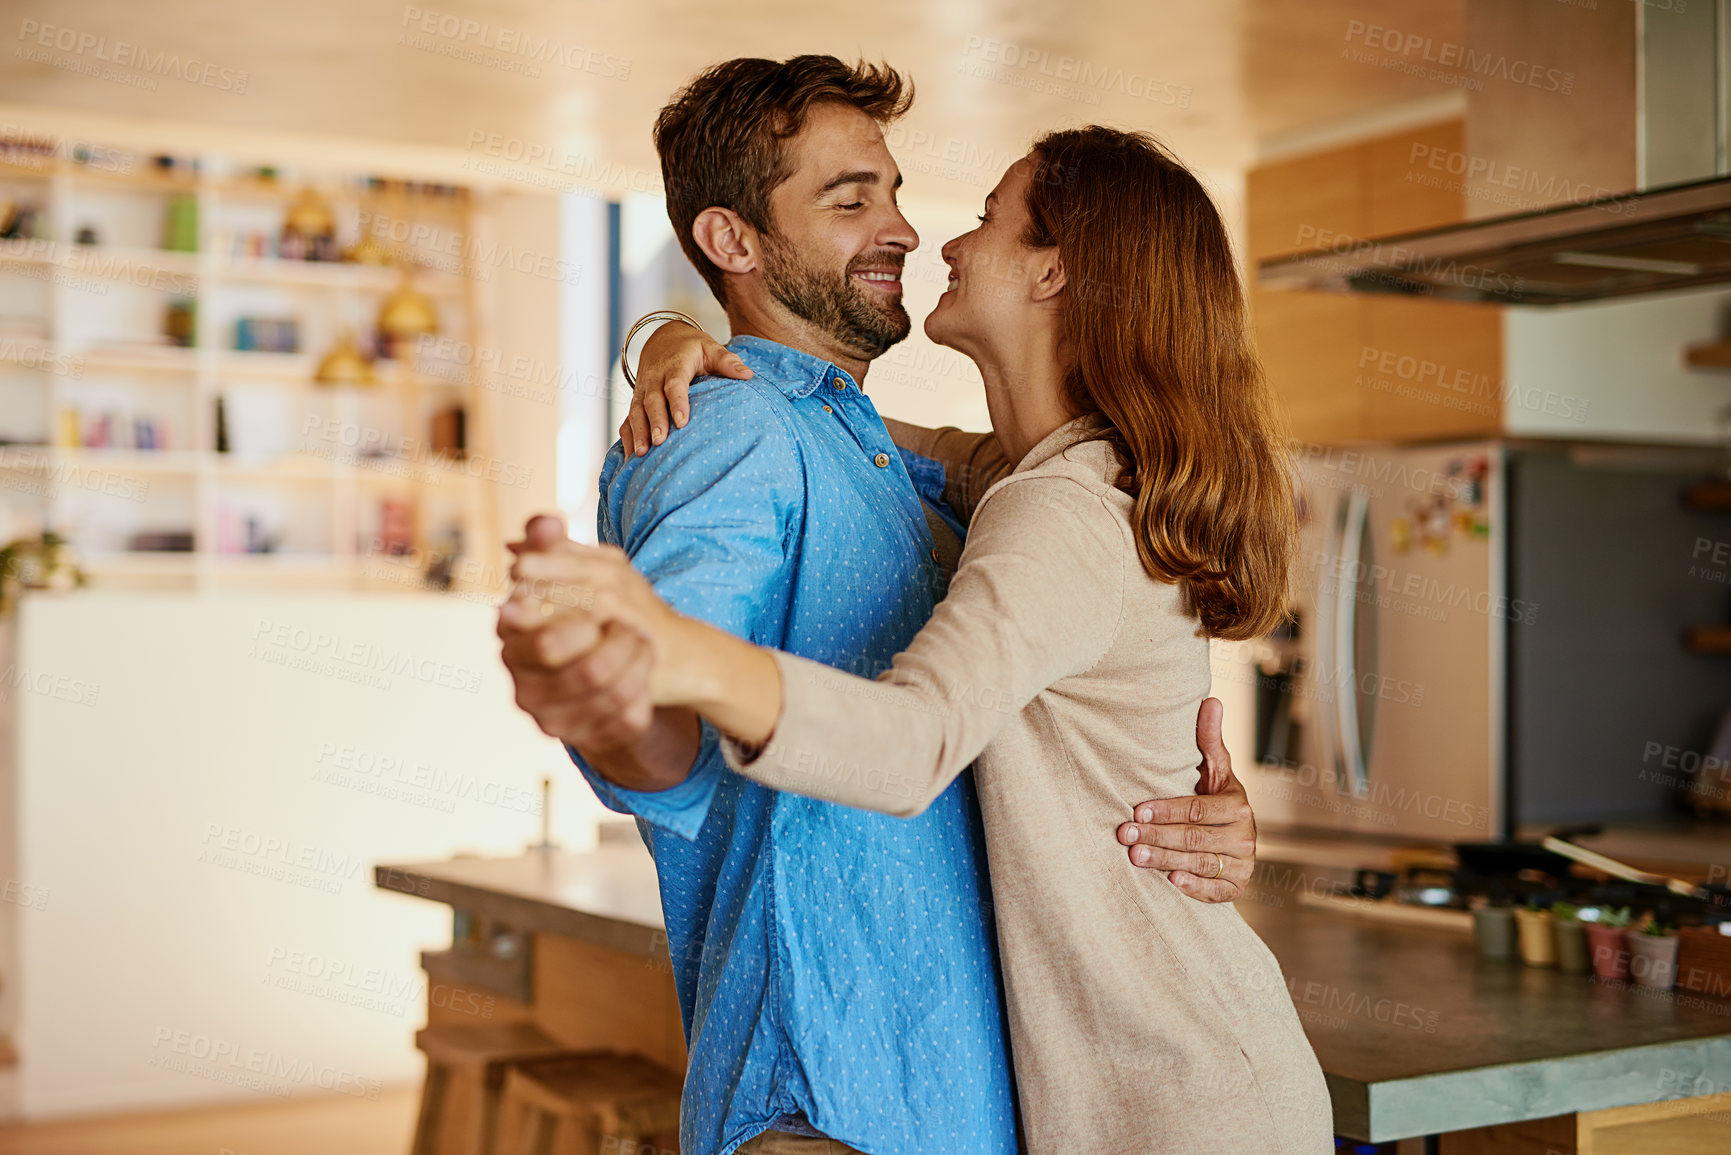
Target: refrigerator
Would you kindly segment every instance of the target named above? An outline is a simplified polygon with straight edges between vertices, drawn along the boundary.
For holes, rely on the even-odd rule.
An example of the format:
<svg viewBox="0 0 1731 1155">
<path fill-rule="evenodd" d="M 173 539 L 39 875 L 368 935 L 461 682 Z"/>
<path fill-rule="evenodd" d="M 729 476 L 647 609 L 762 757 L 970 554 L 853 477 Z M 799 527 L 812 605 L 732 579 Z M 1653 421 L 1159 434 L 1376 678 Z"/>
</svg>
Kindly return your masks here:
<svg viewBox="0 0 1731 1155">
<path fill-rule="evenodd" d="M 1731 514 L 1703 513 L 1684 504 L 1684 490 L 1724 465 L 1715 452 L 1676 447 L 1493 440 L 1390 448 L 1311 448 L 1302 456 L 1301 549 L 1291 628 L 1243 652 L 1256 687 L 1256 759 L 1244 779 L 1260 819 L 1279 826 L 1455 842 L 1507 839 L 1538 826 L 1661 818 L 1679 810 L 1680 768 L 1701 756 L 1731 704 L 1731 658 L 1692 653 L 1682 640 L 1690 627 L 1731 623 L 1731 583 L 1709 560 L 1730 551 Z"/>
</svg>

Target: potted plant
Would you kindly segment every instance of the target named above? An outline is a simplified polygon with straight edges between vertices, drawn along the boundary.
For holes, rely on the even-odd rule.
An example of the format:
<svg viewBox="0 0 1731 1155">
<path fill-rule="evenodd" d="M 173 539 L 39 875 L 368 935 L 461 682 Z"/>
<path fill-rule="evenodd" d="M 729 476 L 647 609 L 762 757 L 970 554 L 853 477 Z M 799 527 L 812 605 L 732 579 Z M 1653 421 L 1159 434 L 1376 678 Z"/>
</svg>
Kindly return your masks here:
<svg viewBox="0 0 1731 1155">
<path fill-rule="evenodd" d="M 1527 906 L 1516 910 L 1521 958 L 1526 965 L 1534 967 L 1551 967 L 1556 965 L 1555 941 L 1552 928 L 1553 918 L 1551 911 L 1534 906 Z"/>
<path fill-rule="evenodd" d="M 37 538 L 17 538 L 0 549 L 0 614 L 14 606 L 22 589 L 62 590 L 84 586 L 86 579 L 68 542 L 53 531 L 45 531 Z"/>
<path fill-rule="evenodd" d="M 1480 954 L 1486 959 L 1505 960 L 1513 956 L 1515 938 L 1513 910 L 1508 906 L 1494 905 L 1487 902 L 1473 907 L 1474 931 Z"/>
<path fill-rule="evenodd" d="M 1607 908 L 1601 910 L 1597 919 L 1586 925 L 1586 934 L 1591 955 L 1593 972 L 1600 981 L 1622 981 L 1628 979 L 1630 955 L 1625 942 L 1624 930 L 1631 919 L 1628 908 Z"/>
<path fill-rule="evenodd" d="M 1629 929 L 1626 934 L 1630 956 L 1630 971 L 1637 984 L 1650 989 L 1670 990 L 1676 981 L 1678 940 L 1675 928 L 1650 916 L 1638 931 Z"/>
<path fill-rule="evenodd" d="M 1581 921 L 1579 909 L 1575 905 L 1560 901 L 1552 907 L 1556 962 L 1559 970 L 1566 973 L 1580 974 L 1587 973 L 1591 967 L 1591 957 L 1588 949 L 1585 928 L 1587 924 Z"/>
</svg>

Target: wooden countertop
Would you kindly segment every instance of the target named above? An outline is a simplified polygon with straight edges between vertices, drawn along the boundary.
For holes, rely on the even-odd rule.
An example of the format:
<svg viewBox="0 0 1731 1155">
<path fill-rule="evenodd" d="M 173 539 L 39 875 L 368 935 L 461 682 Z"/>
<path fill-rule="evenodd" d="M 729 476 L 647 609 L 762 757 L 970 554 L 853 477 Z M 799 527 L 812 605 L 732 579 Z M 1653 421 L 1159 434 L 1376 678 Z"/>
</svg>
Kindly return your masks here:
<svg viewBox="0 0 1731 1155">
<path fill-rule="evenodd" d="M 1338 1132 L 1373 1142 L 1683 1097 L 1699 1086 L 1731 1087 L 1731 1000 L 1597 983 L 1589 977 L 1481 959 L 1471 935 L 1298 908 L 1291 896 L 1263 893 L 1237 907 L 1278 958 L 1330 1086 Z"/>
<path fill-rule="evenodd" d="M 654 863 L 642 844 L 614 843 L 586 852 L 532 850 L 513 858 L 463 857 L 435 863 L 380 865 L 374 867 L 375 884 L 380 887 L 480 914 L 514 929 L 558 935 L 663 961 L 668 953 Z"/>
<path fill-rule="evenodd" d="M 1479 959 L 1471 937 L 1451 931 L 1388 924 L 1301 908 L 1291 893 L 1259 892 L 1238 908 L 1278 958 L 1330 1086 L 1339 1133 L 1372 1142 L 1682 1097 L 1698 1086 L 1731 1086 L 1731 1001 L 1597 984 L 1588 978 Z M 377 885 L 487 915 L 515 928 L 559 935 L 662 960 L 667 950 L 653 864 L 642 845 L 610 844 L 592 852 L 534 851 L 509 859 L 461 858 L 444 863 L 376 866 Z"/>
</svg>

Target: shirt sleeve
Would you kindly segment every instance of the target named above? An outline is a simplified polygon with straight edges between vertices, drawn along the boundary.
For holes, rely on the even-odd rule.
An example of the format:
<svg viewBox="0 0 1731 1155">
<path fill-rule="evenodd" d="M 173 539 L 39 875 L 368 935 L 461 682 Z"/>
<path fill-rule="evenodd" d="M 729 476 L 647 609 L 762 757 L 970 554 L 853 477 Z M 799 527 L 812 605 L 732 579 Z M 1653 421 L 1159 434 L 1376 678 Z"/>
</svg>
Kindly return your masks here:
<svg viewBox="0 0 1731 1155">
<path fill-rule="evenodd" d="M 996 483 L 1011 474 L 1016 463 L 1009 460 L 993 433 L 969 433 L 954 427 L 932 429 L 884 417 L 886 428 L 897 446 L 937 461 L 944 467 L 943 499 L 965 524 L 970 521 L 987 491 Z"/>
<path fill-rule="evenodd" d="M 779 394 L 770 396 L 747 384 L 728 382 L 727 387 L 692 391 L 693 420 L 643 457 L 626 458 L 603 483 L 599 536 L 622 547 L 660 595 L 677 610 L 752 641 L 785 599 L 789 543 L 797 539 L 803 512 L 804 467 Z M 699 833 L 726 765 L 719 752 L 719 733 L 705 721 L 697 760 L 685 781 L 661 791 L 634 791 L 609 783 L 571 749 L 572 758 L 603 804 L 691 839 Z"/>
<path fill-rule="evenodd" d="M 1119 630 L 1127 568 L 1136 556 L 1126 528 L 1101 495 L 1066 477 L 1033 476 L 1009 481 L 981 506 L 950 590 L 924 629 L 875 682 L 777 651 L 783 684 L 783 712 L 770 742 L 755 752 L 724 739 L 723 750 L 734 769 L 765 786 L 907 818 L 921 813 L 1037 694 L 1067 676 L 1087 671 L 1103 657 Z"/>
</svg>

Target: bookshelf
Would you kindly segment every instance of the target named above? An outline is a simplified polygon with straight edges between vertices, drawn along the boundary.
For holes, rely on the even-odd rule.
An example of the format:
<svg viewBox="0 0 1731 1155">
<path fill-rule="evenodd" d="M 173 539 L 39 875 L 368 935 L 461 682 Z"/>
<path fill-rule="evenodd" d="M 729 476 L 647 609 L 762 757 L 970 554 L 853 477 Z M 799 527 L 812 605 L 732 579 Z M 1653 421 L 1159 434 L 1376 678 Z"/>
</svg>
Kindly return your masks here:
<svg viewBox="0 0 1731 1155">
<path fill-rule="evenodd" d="M 450 354 L 486 348 L 487 272 L 468 259 L 488 233 L 488 193 L 469 187 L 417 184 L 372 173 L 244 170 L 216 156 L 153 158 L 105 148 L 84 157 L 34 155 L 11 140 L 0 142 L 0 226 L 15 235 L 0 236 L 0 539 L 53 530 L 70 539 L 92 583 L 104 587 L 492 592 L 501 580 L 475 560 L 498 536 L 498 462 L 491 455 L 496 400 L 488 378 Z M 407 285 L 437 316 L 436 338 L 385 347 L 374 339 L 380 309 Z M 298 259 L 283 226 L 310 196 L 335 227 L 318 260 Z M 373 361 L 373 384 L 318 383 L 319 362 L 347 336 Z M 243 331 L 270 333 L 283 352 L 241 348 Z"/>
</svg>

